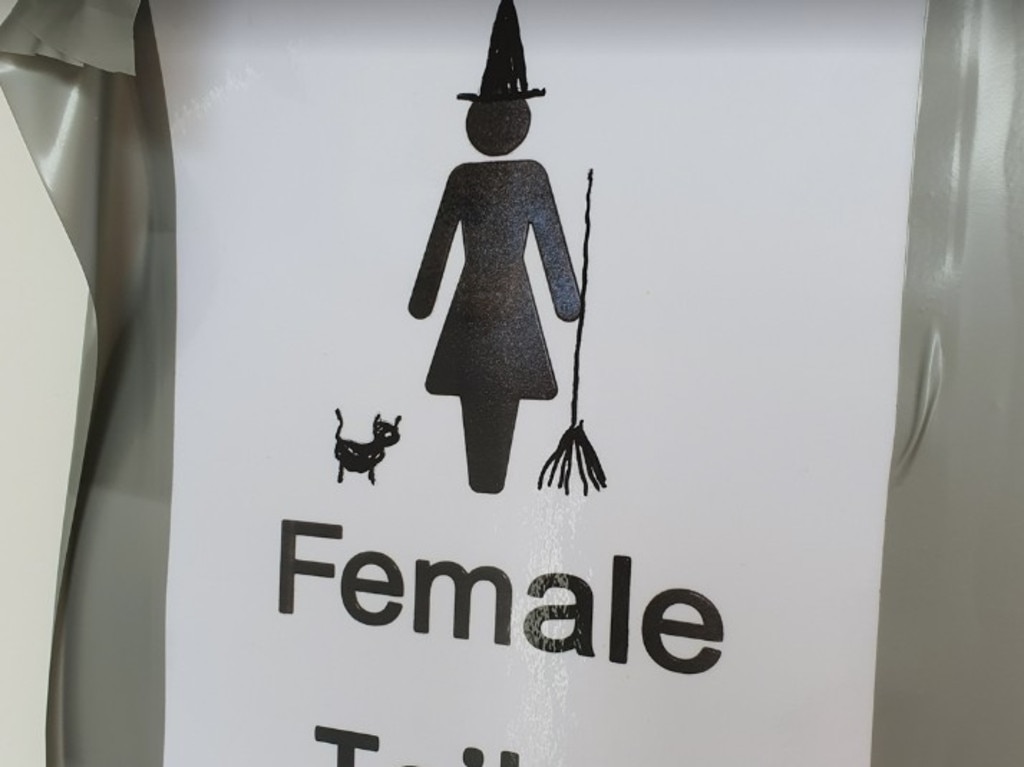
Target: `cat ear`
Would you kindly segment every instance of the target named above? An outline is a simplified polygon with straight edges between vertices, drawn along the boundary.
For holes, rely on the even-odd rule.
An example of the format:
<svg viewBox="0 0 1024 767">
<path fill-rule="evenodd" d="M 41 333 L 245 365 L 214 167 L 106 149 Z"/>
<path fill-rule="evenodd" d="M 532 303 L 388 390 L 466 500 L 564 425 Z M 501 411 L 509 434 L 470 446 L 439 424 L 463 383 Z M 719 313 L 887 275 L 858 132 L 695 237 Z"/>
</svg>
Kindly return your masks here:
<svg viewBox="0 0 1024 767">
<path fill-rule="evenodd" d="M 402 416 L 398 415 L 395 420 L 394 425 L 396 427 L 398 426 L 402 418 Z"/>
<path fill-rule="evenodd" d="M 374 422 L 374 426 L 376 426 L 380 424 L 381 420 L 381 415 L 378 413 L 375 418 L 373 424 Z"/>
</svg>

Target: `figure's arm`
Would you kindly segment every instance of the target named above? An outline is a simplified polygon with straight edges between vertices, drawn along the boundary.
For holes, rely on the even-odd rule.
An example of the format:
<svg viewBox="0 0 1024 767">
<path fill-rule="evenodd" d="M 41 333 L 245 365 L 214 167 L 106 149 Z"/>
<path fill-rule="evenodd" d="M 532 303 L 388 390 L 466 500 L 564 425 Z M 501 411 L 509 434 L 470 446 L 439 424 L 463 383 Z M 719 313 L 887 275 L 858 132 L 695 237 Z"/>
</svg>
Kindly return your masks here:
<svg viewBox="0 0 1024 767">
<path fill-rule="evenodd" d="M 537 175 L 533 190 L 530 221 L 532 225 L 556 313 L 561 320 L 570 321 L 576 320 L 580 312 L 580 296 L 556 205 L 547 175 L 543 168 L 537 164 Z"/>
<path fill-rule="evenodd" d="M 460 218 L 457 203 L 457 168 L 449 177 L 424 254 L 409 303 L 410 314 L 419 319 L 428 317 L 433 309 L 453 240 Z"/>
</svg>

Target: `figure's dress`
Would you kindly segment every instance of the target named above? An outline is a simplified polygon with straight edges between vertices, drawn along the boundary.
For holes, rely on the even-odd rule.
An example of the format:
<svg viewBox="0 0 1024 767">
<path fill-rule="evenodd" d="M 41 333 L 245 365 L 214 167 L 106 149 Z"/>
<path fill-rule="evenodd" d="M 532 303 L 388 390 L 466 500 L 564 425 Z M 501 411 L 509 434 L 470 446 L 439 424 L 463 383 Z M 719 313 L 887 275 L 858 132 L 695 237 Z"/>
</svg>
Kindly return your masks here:
<svg viewBox="0 0 1024 767">
<path fill-rule="evenodd" d="M 425 383 L 429 393 L 485 400 L 551 399 L 557 395 L 557 387 L 523 257 L 529 229 L 533 227 L 557 314 L 564 319 L 573 320 L 579 312 L 579 294 L 547 175 L 542 166 L 532 161 L 506 161 L 461 165 L 450 175 L 413 295 L 413 303 L 426 292 L 435 297 L 456 226 L 462 224 L 465 253 L 464 265 Z"/>
</svg>

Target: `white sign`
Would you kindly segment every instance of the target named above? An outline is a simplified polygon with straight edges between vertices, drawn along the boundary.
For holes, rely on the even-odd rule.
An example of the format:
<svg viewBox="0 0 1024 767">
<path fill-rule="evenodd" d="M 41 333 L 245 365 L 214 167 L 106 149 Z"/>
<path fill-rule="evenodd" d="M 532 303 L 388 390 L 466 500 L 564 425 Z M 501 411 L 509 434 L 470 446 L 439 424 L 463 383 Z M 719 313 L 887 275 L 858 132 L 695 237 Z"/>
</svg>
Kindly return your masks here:
<svg viewBox="0 0 1024 767">
<path fill-rule="evenodd" d="M 166 765 L 526 767 L 617 765 L 868 765 L 881 540 L 894 413 L 900 296 L 924 0 L 868 10 L 843 2 L 796 5 L 541 2 L 355 3 L 162 0 L 153 9 L 171 113 L 178 191 L 179 312 L 174 494 L 168 610 Z"/>
</svg>

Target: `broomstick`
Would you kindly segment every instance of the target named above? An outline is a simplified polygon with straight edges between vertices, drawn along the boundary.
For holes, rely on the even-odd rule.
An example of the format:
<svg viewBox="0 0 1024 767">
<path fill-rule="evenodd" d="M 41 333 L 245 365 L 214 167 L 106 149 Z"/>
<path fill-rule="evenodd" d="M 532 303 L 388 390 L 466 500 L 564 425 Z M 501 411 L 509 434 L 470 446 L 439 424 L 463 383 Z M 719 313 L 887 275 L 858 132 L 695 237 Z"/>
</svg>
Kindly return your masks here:
<svg viewBox="0 0 1024 767">
<path fill-rule="evenodd" d="M 547 484 L 550 488 L 558 471 L 557 487 L 569 495 L 574 456 L 584 495 L 588 494 L 590 483 L 598 492 L 607 486 L 606 477 L 597 454 L 584 431 L 583 421 L 578 419 L 578 402 L 580 378 L 580 354 L 586 307 L 586 297 L 588 281 L 591 197 L 593 182 L 593 170 L 588 171 L 588 184 L 586 197 L 585 228 L 583 256 L 582 282 L 574 361 L 574 374 L 571 407 L 571 424 L 561 438 L 556 449 L 546 461 L 539 475 L 538 490 L 542 489 L 547 474 Z"/>
</svg>

